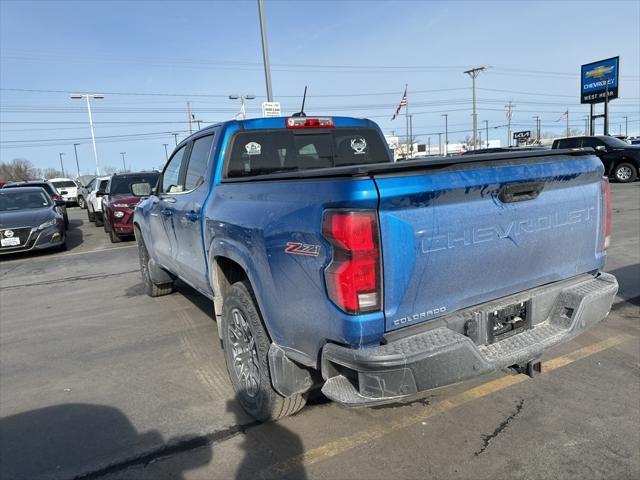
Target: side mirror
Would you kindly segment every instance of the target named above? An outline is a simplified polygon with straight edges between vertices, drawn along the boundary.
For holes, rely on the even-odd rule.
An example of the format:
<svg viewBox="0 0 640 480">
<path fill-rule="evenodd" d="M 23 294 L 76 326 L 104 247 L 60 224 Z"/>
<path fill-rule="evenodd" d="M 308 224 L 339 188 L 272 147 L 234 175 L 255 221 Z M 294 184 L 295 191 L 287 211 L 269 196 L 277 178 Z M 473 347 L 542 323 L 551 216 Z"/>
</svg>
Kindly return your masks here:
<svg viewBox="0 0 640 480">
<path fill-rule="evenodd" d="M 99 190 L 97 191 L 96 192 L 96 197 L 98 197 L 106 195 L 106 191 L 104 190 Z"/>
<path fill-rule="evenodd" d="M 595 150 L 600 151 L 606 151 L 606 147 L 607 146 L 599 145 L 595 147 Z"/>
<path fill-rule="evenodd" d="M 60 207 L 66 206 L 66 202 L 63 200 L 54 200 L 54 202 L 55 206 Z"/>
<path fill-rule="evenodd" d="M 137 183 L 131 184 L 131 192 L 136 196 L 148 196 L 151 194 L 152 190 L 150 184 L 145 182 L 140 182 L 142 183 Z"/>
<path fill-rule="evenodd" d="M 68 194 L 68 191 L 66 190 L 62 190 L 58 192 L 61 194 L 59 195 L 64 195 Z"/>
</svg>

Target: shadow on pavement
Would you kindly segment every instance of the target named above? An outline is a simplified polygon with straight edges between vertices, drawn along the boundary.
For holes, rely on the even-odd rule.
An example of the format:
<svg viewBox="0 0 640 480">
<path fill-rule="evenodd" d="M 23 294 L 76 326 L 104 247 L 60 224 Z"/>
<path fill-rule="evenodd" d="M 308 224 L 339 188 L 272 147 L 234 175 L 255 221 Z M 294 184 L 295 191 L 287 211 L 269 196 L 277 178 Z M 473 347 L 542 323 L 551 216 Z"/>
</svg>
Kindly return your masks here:
<svg viewBox="0 0 640 480">
<path fill-rule="evenodd" d="M 116 408 L 89 404 L 64 404 L 21 413 L 0 419 L 0 476 L 3 480 L 57 478 L 94 478 L 135 465 L 146 464 L 168 450 L 160 432 L 154 431 L 139 433 L 124 414 Z M 211 459 L 211 449 L 199 449 L 196 456 L 189 456 L 190 464 L 175 465 L 176 469 L 166 471 L 167 478 L 181 479 L 186 470 L 209 463 Z M 167 442 L 168 446 L 180 444 L 180 438 Z"/>
</svg>

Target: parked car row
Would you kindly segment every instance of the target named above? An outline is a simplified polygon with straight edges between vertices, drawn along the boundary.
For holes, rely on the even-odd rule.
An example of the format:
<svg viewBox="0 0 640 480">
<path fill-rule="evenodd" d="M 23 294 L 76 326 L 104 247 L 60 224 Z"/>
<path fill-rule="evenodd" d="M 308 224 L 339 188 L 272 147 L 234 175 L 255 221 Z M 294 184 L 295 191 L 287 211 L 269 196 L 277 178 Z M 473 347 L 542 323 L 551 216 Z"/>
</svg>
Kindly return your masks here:
<svg viewBox="0 0 640 480">
<path fill-rule="evenodd" d="M 119 242 L 124 238 L 133 236 L 133 216 L 135 207 L 141 200 L 149 195 L 156 184 L 159 176 L 159 172 L 140 172 L 138 173 L 126 173 L 94 178 L 87 186 L 80 189 L 80 195 L 82 195 L 82 204 L 86 207 L 88 221 L 94 223 L 96 227 L 102 226 L 113 244 Z"/>
</svg>

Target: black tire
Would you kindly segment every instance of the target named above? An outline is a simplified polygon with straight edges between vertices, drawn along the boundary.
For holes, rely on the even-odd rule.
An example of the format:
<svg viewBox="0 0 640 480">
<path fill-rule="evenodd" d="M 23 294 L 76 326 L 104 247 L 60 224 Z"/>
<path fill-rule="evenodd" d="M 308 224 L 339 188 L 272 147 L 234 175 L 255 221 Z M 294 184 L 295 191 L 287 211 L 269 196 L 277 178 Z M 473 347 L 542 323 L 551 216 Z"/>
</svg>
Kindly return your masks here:
<svg viewBox="0 0 640 480">
<path fill-rule="evenodd" d="M 271 343 L 264 326 L 250 287 L 246 282 L 237 282 L 230 287 L 225 296 L 222 311 L 222 341 L 227 369 L 238 400 L 246 412 L 259 421 L 273 420 L 294 414 L 304 407 L 306 403 L 306 396 L 298 394 L 291 397 L 283 397 L 272 386 L 268 362 L 268 353 Z M 241 380 L 238 368 L 242 368 L 247 365 L 236 366 L 232 336 L 236 338 L 236 344 L 241 344 L 240 337 L 247 338 L 249 332 L 253 341 L 249 339 L 246 344 L 254 347 L 249 354 L 252 358 L 246 361 L 249 365 L 249 374 L 254 376 L 254 380 Z M 246 328 L 238 329 L 237 313 L 241 315 Z"/>
<path fill-rule="evenodd" d="M 633 164 L 626 162 L 622 162 L 617 164 L 614 168 L 612 173 L 613 177 L 617 182 L 624 183 L 629 183 L 633 182 L 637 179 L 638 173 L 636 168 Z"/>
<path fill-rule="evenodd" d="M 78 207 L 82 209 L 86 209 L 87 208 L 86 203 L 83 197 L 82 196 L 78 196 L 77 203 L 78 203 Z"/>
<path fill-rule="evenodd" d="M 103 228 L 105 232 L 106 233 L 108 234 L 112 231 L 110 222 L 107 218 L 106 222 L 103 215 L 102 220 L 103 218 Z"/>
<path fill-rule="evenodd" d="M 109 236 L 111 243 L 118 243 L 122 242 L 122 238 L 116 234 L 113 230 L 114 229 L 110 229 L 109 232 Z"/>
<path fill-rule="evenodd" d="M 167 295 L 173 292 L 174 288 L 174 282 L 171 282 L 163 284 L 156 284 L 151 280 L 148 269 L 149 255 L 143 240 L 139 234 L 137 237 L 141 274 L 146 294 L 151 297 L 157 297 Z"/>
<path fill-rule="evenodd" d="M 95 213 L 91 211 L 91 210 L 87 205 L 87 211 L 88 221 L 92 223 L 95 222 Z"/>
<path fill-rule="evenodd" d="M 100 227 L 103 226 L 103 220 L 102 213 L 98 213 L 94 212 L 94 223 L 96 227 Z"/>
<path fill-rule="evenodd" d="M 64 222 L 65 230 L 68 230 L 69 228 L 69 221 L 67 213 L 65 211 L 64 216 Z"/>
</svg>

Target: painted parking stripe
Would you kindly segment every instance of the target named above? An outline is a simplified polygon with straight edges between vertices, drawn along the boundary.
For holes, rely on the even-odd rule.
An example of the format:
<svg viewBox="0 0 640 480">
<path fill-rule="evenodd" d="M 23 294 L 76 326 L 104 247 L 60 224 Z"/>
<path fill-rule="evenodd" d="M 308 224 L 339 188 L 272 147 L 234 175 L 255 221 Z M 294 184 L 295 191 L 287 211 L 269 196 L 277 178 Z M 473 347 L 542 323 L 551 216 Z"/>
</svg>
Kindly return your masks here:
<svg viewBox="0 0 640 480">
<path fill-rule="evenodd" d="M 402 417 L 384 425 L 378 426 L 347 436 L 340 438 L 268 467 L 259 473 L 261 478 L 281 478 L 293 467 L 313 465 L 380 438 L 388 434 L 411 426 L 475 400 L 505 389 L 529 379 L 524 375 L 502 377 L 462 392 L 450 398 L 428 406 L 420 412 Z M 551 359 L 543 363 L 543 372 L 549 372 L 573 363 L 577 361 L 621 344 L 632 338 L 625 335 L 618 335 L 579 349 L 565 355 Z"/>
</svg>

